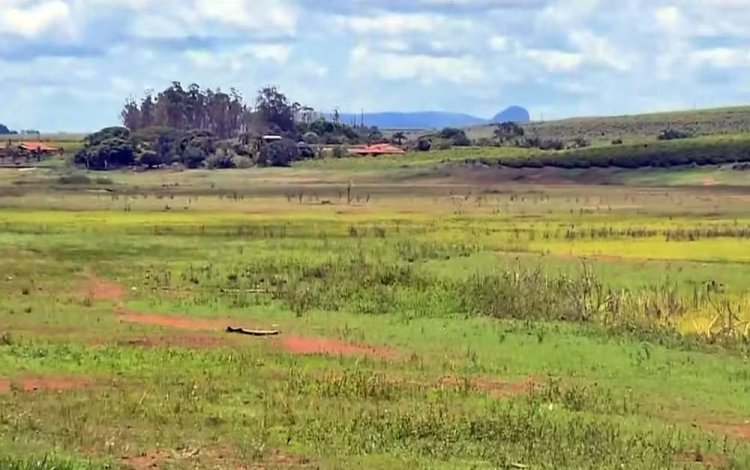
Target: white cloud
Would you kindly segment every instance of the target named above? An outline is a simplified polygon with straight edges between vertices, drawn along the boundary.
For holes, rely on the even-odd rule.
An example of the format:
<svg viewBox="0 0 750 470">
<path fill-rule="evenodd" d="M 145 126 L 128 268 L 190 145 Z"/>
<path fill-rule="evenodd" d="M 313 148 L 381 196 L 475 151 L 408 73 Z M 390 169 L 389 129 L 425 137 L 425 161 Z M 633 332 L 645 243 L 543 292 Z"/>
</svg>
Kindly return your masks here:
<svg viewBox="0 0 750 470">
<path fill-rule="evenodd" d="M 440 81 L 458 84 L 467 84 L 481 82 L 485 77 L 480 63 L 472 57 L 438 57 L 423 55 L 405 55 L 374 51 L 365 46 L 357 46 L 352 50 L 350 60 L 351 73 L 358 77 L 377 77 L 387 80 L 415 80 L 423 84 L 429 84 Z"/>
<path fill-rule="evenodd" d="M 159 89 L 175 80 L 225 88 L 236 87 L 248 93 L 267 83 L 276 83 L 291 96 L 325 108 L 392 107 L 399 109 L 441 108 L 490 115 L 507 104 L 521 104 L 559 116 L 592 112 L 609 113 L 744 101 L 750 85 L 750 0 L 359 0 L 0 0 L 0 88 L 17 92 L 0 109 L 0 122 L 23 118 L 19 126 L 32 127 L 90 124 L 114 118 L 124 97 L 151 88 Z"/>
<path fill-rule="evenodd" d="M 581 53 L 574 52 L 570 52 L 548 49 L 529 49 L 522 52 L 526 57 L 539 63 L 549 71 L 556 72 L 569 72 L 578 69 L 584 64 L 585 58 Z"/>
<path fill-rule="evenodd" d="M 21 36 L 27 38 L 34 38 L 49 32 L 69 32 L 67 24 L 71 19 L 71 10 L 68 4 L 60 0 L 54 0 L 35 4 L 25 4 L 25 2 L 12 2 L 4 6 L 0 6 L 0 33 L 4 33 Z"/>
</svg>

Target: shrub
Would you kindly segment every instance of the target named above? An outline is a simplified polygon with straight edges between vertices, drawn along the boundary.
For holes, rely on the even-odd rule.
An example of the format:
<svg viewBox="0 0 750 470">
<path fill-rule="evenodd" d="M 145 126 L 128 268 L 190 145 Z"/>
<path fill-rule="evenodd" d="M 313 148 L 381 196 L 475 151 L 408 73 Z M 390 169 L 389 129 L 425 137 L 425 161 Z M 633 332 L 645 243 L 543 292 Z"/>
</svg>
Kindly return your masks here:
<svg viewBox="0 0 750 470">
<path fill-rule="evenodd" d="M 692 134 L 686 131 L 682 131 L 674 129 L 666 129 L 661 132 L 658 137 L 658 140 L 673 140 L 684 139 L 692 137 Z"/>
<path fill-rule="evenodd" d="M 91 178 L 84 174 L 70 174 L 58 177 L 58 183 L 65 185 L 88 185 L 92 183 Z"/>
<path fill-rule="evenodd" d="M 139 165 L 144 166 L 148 168 L 152 168 L 160 166 L 162 164 L 162 160 L 157 152 L 150 150 L 148 150 L 141 153 L 138 157 L 138 161 Z"/>
<path fill-rule="evenodd" d="M 310 145 L 314 145 L 318 144 L 320 139 L 317 133 L 311 131 L 304 134 L 303 139 L 304 142 Z"/>
<path fill-rule="evenodd" d="M 471 146 L 471 141 L 466 135 L 464 130 L 460 129 L 447 127 L 440 131 L 439 136 L 442 140 L 449 141 L 452 146 Z"/>
<path fill-rule="evenodd" d="M 299 149 L 296 143 L 289 139 L 281 139 L 283 140 L 273 142 L 266 146 L 262 151 L 263 163 L 268 166 L 287 167 L 299 159 Z"/>
<path fill-rule="evenodd" d="M 332 148 L 332 154 L 333 158 L 343 158 L 347 156 L 348 155 L 348 151 L 346 147 L 344 146 L 336 146 Z"/>
<path fill-rule="evenodd" d="M 584 137 L 580 136 L 576 137 L 571 143 L 571 147 L 575 149 L 576 148 L 585 148 L 590 146 L 591 145 L 589 140 Z"/>
<path fill-rule="evenodd" d="M 250 168 L 255 165 L 254 164 L 253 160 L 247 156 L 243 155 L 236 155 L 232 158 L 235 168 L 245 169 Z"/>
<path fill-rule="evenodd" d="M 431 150 L 432 146 L 432 142 L 428 139 L 424 138 L 420 138 L 417 143 L 417 150 L 421 152 L 427 152 Z"/>
<path fill-rule="evenodd" d="M 542 150 L 564 150 L 565 146 L 562 140 L 555 138 L 546 139 L 541 141 L 538 147 Z"/>
<path fill-rule="evenodd" d="M 207 158 L 204 163 L 207 168 L 212 169 L 221 169 L 234 168 L 235 164 L 234 159 L 234 155 L 230 152 L 220 148 L 217 152 Z"/>
</svg>

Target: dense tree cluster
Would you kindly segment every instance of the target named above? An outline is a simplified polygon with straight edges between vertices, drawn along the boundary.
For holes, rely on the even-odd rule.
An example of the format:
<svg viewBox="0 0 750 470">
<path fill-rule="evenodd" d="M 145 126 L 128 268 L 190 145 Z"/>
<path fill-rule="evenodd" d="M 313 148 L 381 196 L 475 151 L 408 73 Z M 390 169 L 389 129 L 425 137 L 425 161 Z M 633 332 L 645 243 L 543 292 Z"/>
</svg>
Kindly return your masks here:
<svg viewBox="0 0 750 470">
<path fill-rule="evenodd" d="M 127 101 L 121 113 L 124 127 L 105 129 L 88 137 L 84 147 L 75 158 L 76 163 L 91 169 L 103 170 L 127 166 L 150 168 L 179 164 L 187 168 L 224 168 L 257 166 L 286 166 L 299 159 L 315 158 L 321 152 L 317 146 L 363 144 L 384 141 L 382 133 L 375 127 L 355 127 L 327 120 L 310 108 L 291 101 L 275 87 L 266 87 L 259 91 L 252 105 L 246 104 L 241 94 L 233 88 L 228 94 L 219 90 L 203 89 L 197 85 L 191 85 L 185 89 L 179 82 L 175 82 L 159 94 L 148 93 L 139 101 L 132 99 Z M 269 134 L 281 136 L 280 140 L 265 142 L 262 137 Z"/>
</svg>

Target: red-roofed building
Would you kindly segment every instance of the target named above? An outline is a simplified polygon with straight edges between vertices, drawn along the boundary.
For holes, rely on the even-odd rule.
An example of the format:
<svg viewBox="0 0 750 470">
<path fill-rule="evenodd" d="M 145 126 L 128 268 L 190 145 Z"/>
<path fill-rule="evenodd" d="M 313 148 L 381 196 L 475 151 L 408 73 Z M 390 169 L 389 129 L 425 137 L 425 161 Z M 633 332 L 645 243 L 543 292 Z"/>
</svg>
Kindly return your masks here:
<svg viewBox="0 0 750 470">
<path fill-rule="evenodd" d="M 50 153 L 59 152 L 61 149 L 51 146 L 42 142 L 32 141 L 23 141 L 18 145 L 18 149 L 33 152 Z"/>
<path fill-rule="evenodd" d="M 385 155 L 401 155 L 406 153 L 404 150 L 396 146 L 385 143 L 383 144 L 375 144 L 367 146 L 359 146 L 350 148 L 348 153 L 356 155 L 370 155 L 374 156 Z"/>
</svg>

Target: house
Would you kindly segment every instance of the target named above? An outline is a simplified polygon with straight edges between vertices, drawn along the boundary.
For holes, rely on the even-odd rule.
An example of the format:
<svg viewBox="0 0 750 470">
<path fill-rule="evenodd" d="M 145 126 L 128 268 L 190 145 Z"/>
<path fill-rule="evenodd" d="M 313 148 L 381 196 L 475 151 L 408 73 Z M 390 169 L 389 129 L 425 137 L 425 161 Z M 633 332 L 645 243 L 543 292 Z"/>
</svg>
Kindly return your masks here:
<svg viewBox="0 0 750 470">
<path fill-rule="evenodd" d="M 17 165 L 22 160 L 28 161 L 32 160 L 41 161 L 42 158 L 47 157 L 53 154 L 63 154 L 63 149 L 54 147 L 39 141 L 26 141 L 16 142 L 8 140 L 5 146 L 0 148 L 0 162 L 6 163 L 10 161 Z"/>
<path fill-rule="evenodd" d="M 391 144 L 383 143 L 385 144 L 375 144 L 367 146 L 357 146 L 349 149 L 349 153 L 353 155 L 369 155 L 373 156 L 390 155 L 401 155 L 406 153 L 404 150 Z"/>
<path fill-rule="evenodd" d="M 47 153 L 59 153 L 62 149 L 54 147 L 42 142 L 34 141 L 23 141 L 18 144 L 17 148 L 22 151 L 30 152 Z"/>
</svg>

